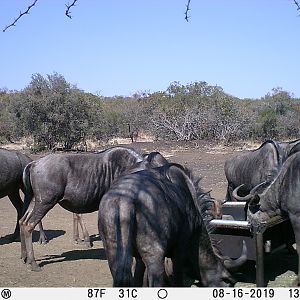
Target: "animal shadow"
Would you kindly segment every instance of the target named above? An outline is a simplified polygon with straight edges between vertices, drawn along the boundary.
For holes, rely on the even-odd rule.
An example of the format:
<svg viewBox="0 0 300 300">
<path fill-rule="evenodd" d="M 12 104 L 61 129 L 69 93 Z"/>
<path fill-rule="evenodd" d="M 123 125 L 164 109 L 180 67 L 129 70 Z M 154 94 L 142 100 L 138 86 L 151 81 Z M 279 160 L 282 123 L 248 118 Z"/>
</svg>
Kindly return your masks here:
<svg viewBox="0 0 300 300">
<path fill-rule="evenodd" d="M 58 237 L 63 235 L 67 232 L 64 230 L 44 230 L 45 233 L 47 237 L 47 240 L 50 241 Z M 33 230 L 32 241 L 34 242 L 38 242 L 39 240 L 40 232 L 35 230 L 34 232 Z"/>
<path fill-rule="evenodd" d="M 49 241 L 58 237 L 65 234 L 67 232 L 63 230 L 44 230 L 48 240 Z M 0 238 L 0 245 L 4 245 L 9 244 L 15 242 L 20 242 L 20 238 L 19 238 L 16 240 L 13 239 L 13 235 L 12 234 L 8 234 Z M 33 242 L 38 242 L 40 234 L 39 231 L 34 230 L 33 233 L 32 237 Z"/>
<path fill-rule="evenodd" d="M 40 259 L 36 261 L 40 261 L 39 265 L 42 267 L 46 265 L 67 261 L 72 261 L 88 259 L 105 260 L 107 260 L 105 253 L 105 251 L 102 247 L 101 249 L 95 249 L 77 250 L 73 250 L 65 252 L 64 252 L 60 255 L 50 255 L 46 256 L 41 259 Z"/>
</svg>

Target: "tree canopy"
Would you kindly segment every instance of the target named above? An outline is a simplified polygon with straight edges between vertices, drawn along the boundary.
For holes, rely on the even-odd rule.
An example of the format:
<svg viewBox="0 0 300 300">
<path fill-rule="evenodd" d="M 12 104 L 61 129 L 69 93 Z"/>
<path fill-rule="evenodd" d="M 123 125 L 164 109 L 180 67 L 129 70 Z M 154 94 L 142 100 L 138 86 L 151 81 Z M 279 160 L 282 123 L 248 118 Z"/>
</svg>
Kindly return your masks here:
<svg viewBox="0 0 300 300">
<path fill-rule="evenodd" d="M 29 85 L 20 91 L 9 91 L 4 89 L 0 90 L 0 141 L 12 141 L 22 138 L 32 141 L 31 146 L 34 150 L 50 149 L 59 145 L 67 149 L 77 147 L 89 139 L 100 143 L 116 137 L 129 137 L 131 131 L 135 131 L 149 135 L 160 140 L 192 141 L 201 139 L 226 143 L 247 140 L 282 139 L 299 138 L 300 132 L 300 99 L 294 98 L 289 92 L 279 88 L 275 88 L 268 94 L 258 99 L 240 99 L 228 94 L 219 86 L 212 86 L 203 81 L 193 82 L 185 85 L 178 82 L 172 82 L 165 91 L 159 91 L 151 93 L 136 93 L 129 97 L 120 96 L 106 97 L 84 92 L 66 81 L 63 75 L 56 73 L 48 75 L 33 74 Z"/>
</svg>

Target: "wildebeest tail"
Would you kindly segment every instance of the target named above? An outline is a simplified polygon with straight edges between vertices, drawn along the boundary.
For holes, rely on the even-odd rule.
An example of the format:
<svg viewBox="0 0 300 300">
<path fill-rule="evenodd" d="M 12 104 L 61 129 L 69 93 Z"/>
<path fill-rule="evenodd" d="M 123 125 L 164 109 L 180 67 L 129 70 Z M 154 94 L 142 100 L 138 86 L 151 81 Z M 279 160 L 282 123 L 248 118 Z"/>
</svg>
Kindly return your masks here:
<svg viewBox="0 0 300 300">
<path fill-rule="evenodd" d="M 118 243 L 116 259 L 116 272 L 114 278 L 114 287 L 128 287 L 132 286 L 133 282 L 132 271 L 133 255 L 132 242 L 133 234 L 135 223 L 135 214 L 134 207 L 131 202 L 130 204 L 121 202 L 119 207 L 119 211 L 117 223 L 117 239 Z"/>
<path fill-rule="evenodd" d="M 30 171 L 32 163 L 28 163 L 30 164 L 27 164 L 23 172 L 23 184 L 24 200 L 23 211 L 22 215 L 24 215 L 24 214 L 28 208 L 31 201 L 33 197 L 33 192 L 30 179 Z"/>
</svg>

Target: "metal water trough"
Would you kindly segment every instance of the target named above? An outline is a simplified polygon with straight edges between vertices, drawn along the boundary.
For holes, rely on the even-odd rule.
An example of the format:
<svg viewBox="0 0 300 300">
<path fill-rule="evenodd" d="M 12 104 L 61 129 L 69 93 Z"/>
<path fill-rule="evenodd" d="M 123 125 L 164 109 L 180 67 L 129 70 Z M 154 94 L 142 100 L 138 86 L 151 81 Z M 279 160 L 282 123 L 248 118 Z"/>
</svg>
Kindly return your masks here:
<svg viewBox="0 0 300 300">
<path fill-rule="evenodd" d="M 210 224 L 213 228 L 212 237 L 219 242 L 218 243 L 221 253 L 226 256 L 233 258 L 237 258 L 241 254 L 243 241 L 244 240 L 247 246 L 247 256 L 248 260 L 254 260 L 256 264 L 256 287 L 262 287 L 266 285 L 264 274 L 264 254 L 271 253 L 280 247 L 287 246 L 291 246 L 295 241 L 292 228 L 288 218 L 281 216 L 276 216 L 265 222 L 261 222 L 258 226 L 253 226 L 250 222 L 246 220 L 246 202 L 227 201 L 222 206 L 222 211 L 223 215 L 222 219 L 215 219 L 210 222 Z"/>
</svg>

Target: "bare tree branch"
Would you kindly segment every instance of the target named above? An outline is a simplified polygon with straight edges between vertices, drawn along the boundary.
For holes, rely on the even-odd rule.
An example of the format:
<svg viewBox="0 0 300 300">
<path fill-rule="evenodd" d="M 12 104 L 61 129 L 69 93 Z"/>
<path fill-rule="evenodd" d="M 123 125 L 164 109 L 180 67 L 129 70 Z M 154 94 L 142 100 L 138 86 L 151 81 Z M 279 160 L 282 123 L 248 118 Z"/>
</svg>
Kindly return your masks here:
<svg viewBox="0 0 300 300">
<path fill-rule="evenodd" d="M 74 0 L 72 4 L 71 5 L 67 5 L 66 3 L 67 10 L 66 8 L 65 15 L 71 19 L 72 19 L 72 17 L 70 13 L 71 13 L 70 10 L 71 7 L 75 6 L 75 4 L 77 1 L 78 0 Z"/>
<path fill-rule="evenodd" d="M 22 12 L 20 10 L 20 15 L 14 21 L 14 22 L 4 28 L 3 31 L 4 32 L 11 27 L 15 26 L 19 19 L 26 14 L 29 14 L 30 9 L 36 4 L 38 0 L 34 0 L 34 2 L 29 6 L 28 7 L 26 11 Z M 65 14 L 68 18 L 72 19 L 71 13 L 70 9 L 75 6 L 75 5 L 78 0 L 74 0 L 70 5 L 68 4 L 66 4 L 66 9 Z M 190 4 L 191 0 L 188 0 L 186 6 L 185 15 L 185 19 L 188 23 L 190 17 L 189 12 L 191 10 L 190 8 Z M 300 5 L 298 1 L 294 0 L 293 1 L 297 8 L 297 10 L 300 10 Z"/>
<path fill-rule="evenodd" d="M 14 22 L 4 28 L 3 31 L 4 32 L 9 28 L 15 26 L 15 25 L 22 16 L 26 14 L 29 14 L 29 10 L 34 6 L 35 6 L 35 5 L 38 0 L 36 0 L 29 6 L 28 6 L 27 10 L 24 12 L 22 14 L 21 10 L 20 13 L 19 17 L 14 20 Z"/>
<path fill-rule="evenodd" d="M 188 2 L 186 6 L 185 17 L 185 19 L 188 23 L 190 16 L 188 14 L 188 13 L 191 9 L 190 8 L 190 1 L 192 0 L 188 0 Z"/>
<path fill-rule="evenodd" d="M 299 1 L 294 0 L 295 5 L 297 6 L 297 10 L 300 10 L 300 6 L 298 2 Z"/>
</svg>

